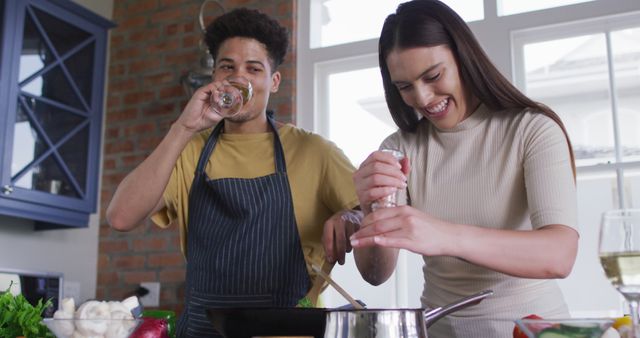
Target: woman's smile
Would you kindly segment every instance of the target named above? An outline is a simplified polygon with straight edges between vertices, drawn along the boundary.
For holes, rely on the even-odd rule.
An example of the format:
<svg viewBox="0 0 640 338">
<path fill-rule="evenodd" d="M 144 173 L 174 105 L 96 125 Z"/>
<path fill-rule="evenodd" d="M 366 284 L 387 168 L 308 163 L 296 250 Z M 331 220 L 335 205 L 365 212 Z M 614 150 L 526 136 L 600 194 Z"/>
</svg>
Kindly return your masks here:
<svg viewBox="0 0 640 338">
<path fill-rule="evenodd" d="M 428 106 L 423 109 L 424 113 L 423 115 L 427 116 L 430 118 L 440 118 L 446 115 L 448 111 L 448 106 L 449 98 L 447 98 L 437 103 L 438 104 Z"/>
</svg>

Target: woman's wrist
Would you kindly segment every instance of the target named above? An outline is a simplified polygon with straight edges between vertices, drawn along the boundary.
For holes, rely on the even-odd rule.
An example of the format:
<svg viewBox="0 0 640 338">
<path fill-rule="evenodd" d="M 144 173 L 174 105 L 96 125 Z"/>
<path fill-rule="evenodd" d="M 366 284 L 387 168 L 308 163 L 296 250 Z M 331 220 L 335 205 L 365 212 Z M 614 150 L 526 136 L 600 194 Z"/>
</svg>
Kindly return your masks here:
<svg viewBox="0 0 640 338">
<path fill-rule="evenodd" d="M 444 241 L 445 244 L 441 247 L 442 255 L 458 257 L 464 259 L 470 252 L 469 248 L 478 243 L 472 239 L 477 238 L 481 235 L 477 233 L 477 227 L 453 223 L 445 224 L 444 228 L 447 233 L 448 240 Z"/>
</svg>

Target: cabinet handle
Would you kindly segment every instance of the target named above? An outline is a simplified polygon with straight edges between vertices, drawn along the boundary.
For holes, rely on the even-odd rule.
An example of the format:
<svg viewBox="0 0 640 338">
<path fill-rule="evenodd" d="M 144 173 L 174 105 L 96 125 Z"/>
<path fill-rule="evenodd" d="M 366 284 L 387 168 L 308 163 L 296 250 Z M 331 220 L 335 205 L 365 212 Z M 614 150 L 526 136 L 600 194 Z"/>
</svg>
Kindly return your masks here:
<svg viewBox="0 0 640 338">
<path fill-rule="evenodd" d="M 6 185 L 2 187 L 2 193 L 6 195 L 10 194 L 14 191 L 12 186 L 8 185 Z"/>
</svg>

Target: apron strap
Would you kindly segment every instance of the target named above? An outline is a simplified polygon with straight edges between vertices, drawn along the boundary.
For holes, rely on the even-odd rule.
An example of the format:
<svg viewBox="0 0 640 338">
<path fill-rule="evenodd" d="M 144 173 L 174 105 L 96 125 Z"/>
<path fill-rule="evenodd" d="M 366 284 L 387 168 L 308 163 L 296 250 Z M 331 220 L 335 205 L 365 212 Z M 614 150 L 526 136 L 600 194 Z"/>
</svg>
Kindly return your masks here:
<svg viewBox="0 0 640 338">
<path fill-rule="evenodd" d="M 274 133 L 274 155 L 275 169 L 277 173 L 286 173 L 286 167 L 284 153 L 282 145 L 275 125 L 275 121 L 269 116 L 266 117 Z"/>
<path fill-rule="evenodd" d="M 205 169 L 208 160 L 212 152 L 215 147 L 219 135 L 222 131 L 224 124 L 224 119 L 219 122 L 210 135 L 200 155 L 196 169 L 196 178 L 198 173 L 203 173 Z"/>
</svg>

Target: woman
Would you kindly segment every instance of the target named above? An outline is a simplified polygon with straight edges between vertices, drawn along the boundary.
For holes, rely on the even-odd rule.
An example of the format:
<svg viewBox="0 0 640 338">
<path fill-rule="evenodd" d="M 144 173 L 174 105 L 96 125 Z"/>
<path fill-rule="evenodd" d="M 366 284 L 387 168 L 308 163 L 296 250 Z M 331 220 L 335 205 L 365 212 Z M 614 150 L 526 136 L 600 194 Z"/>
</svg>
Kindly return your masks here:
<svg viewBox="0 0 640 338">
<path fill-rule="evenodd" d="M 565 278 L 572 269 L 577 252 L 578 234 L 576 230 L 577 206 L 573 155 L 566 131 L 557 115 L 547 107 L 531 100 L 521 93 L 502 76 L 488 58 L 463 20 L 447 6 L 436 0 L 414 0 L 400 5 L 395 13 L 386 18 L 379 42 L 379 60 L 388 107 L 400 130 L 387 138 L 380 147 L 402 150 L 407 157 L 399 163 L 390 154 L 380 151 L 372 153 L 361 165 L 354 177 L 359 200 L 365 214 L 360 230 L 351 237 L 357 265 L 364 279 L 375 285 L 384 282 L 394 271 L 399 248 L 423 255 L 425 286 L 421 300 L 424 307 L 437 307 L 484 289 L 492 289 L 495 293 L 480 304 L 445 317 L 430 327 L 430 337 L 510 337 L 514 319 L 534 313 L 544 317 L 568 317 L 568 310 L 554 278 Z M 371 202 L 406 186 L 411 205 L 370 211 Z"/>
</svg>

